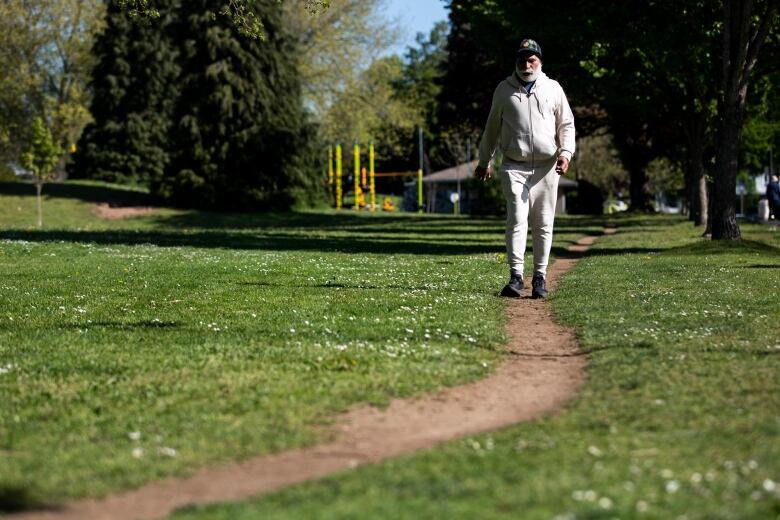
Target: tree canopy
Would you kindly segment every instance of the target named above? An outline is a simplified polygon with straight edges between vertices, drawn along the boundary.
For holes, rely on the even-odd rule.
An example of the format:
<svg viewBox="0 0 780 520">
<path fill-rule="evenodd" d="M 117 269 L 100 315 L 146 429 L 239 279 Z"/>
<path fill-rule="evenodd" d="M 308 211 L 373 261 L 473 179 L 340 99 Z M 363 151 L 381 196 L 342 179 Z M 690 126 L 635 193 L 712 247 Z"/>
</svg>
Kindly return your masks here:
<svg viewBox="0 0 780 520">
<path fill-rule="evenodd" d="M 440 121 L 446 124 L 460 117 L 481 123 L 488 106 L 493 85 L 512 70 L 513 54 L 520 37 L 533 37 L 542 43 L 545 70 L 562 83 L 576 109 L 579 135 L 586 135 L 606 124 L 631 178 L 631 200 L 633 209 L 650 209 L 647 170 L 653 159 L 664 158 L 685 168 L 687 192 L 700 224 L 707 211 L 705 173 L 710 169 L 716 185 L 715 218 L 727 223 L 723 234 L 714 229 L 714 237 L 736 237 L 734 217 L 734 177 L 738 168 L 739 145 L 752 73 L 762 52 L 775 52 L 761 47 L 768 40 L 770 50 L 776 43 L 778 0 L 745 0 L 624 3 L 605 10 L 600 2 L 584 0 L 575 3 L 550 1 L 529 9 L 523 4 L 509 0 L 476 1 L 450 0 L 450 18 L 453 28 L 448 45 L 450 54 L 440 104 Z M 754 124 L 748 136 L 775 135 L 765 126 Z M 759 79 L 759 87 L 767 89 L 767 80 Z M 755 115 L 768 114 L 757 109 Z M 766 110 L 772 103 L 763 102 Z"/>
<path fill-rule="evenodd" d="M 104 6 L 101 0 L 65 0 L 54 2 L 47 0 L 8 0 L 0 4 L 0 80 L 0 169 L 10 162 L 17 162 L 22 149 L 31 138 L 32 121 L 36 117 L 42 118 L 51 130 L 55 141 L 65 150 L 73 145 L 90 119 L 88 108 L 90 93 L 87 83 L 94 60 L 91 50 L 95 36 L 102 28 Z"/>
<path fill-rule="evenodd" d="M 94 47 L 99 58 L 93 78 L 95 123 L 84 133 L 73 171 L 78 175 L 139 182 L 150 185 L 153 193 L 170 202 L 190 206 L 257 209 L 282 208 L 317 197 L 319 193 L 314 166 L 316 141 L 303 107 L 296 59 L 296 42 L 283 25 L 281 7 L 275 0 L 253 2 L 254 15 L 264 21 L 264 41 L 245 37 L 231 20 L 213 15 L 222 3 L 217 0 L 194 0 L 181 3 L 171 0 L 155 4 L 160 17 L 154 25 L 132 23 L 118 5 L 109 7 L 109 28 Z"/>
</svg>

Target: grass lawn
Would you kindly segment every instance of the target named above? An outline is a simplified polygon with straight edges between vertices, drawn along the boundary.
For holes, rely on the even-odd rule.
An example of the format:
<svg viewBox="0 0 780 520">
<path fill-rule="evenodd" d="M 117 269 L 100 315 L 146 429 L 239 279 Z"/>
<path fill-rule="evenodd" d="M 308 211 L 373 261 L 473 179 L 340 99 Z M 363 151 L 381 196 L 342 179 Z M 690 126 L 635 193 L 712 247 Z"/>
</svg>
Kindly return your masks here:
<svg viewBox="0 0 780 520">
<path fill-rule="evenodd" d="M 164 209 L 147 216 L 121 221 L 100 220 L 89 212 L 96 202 L 146 205 L 145 193 L 94 183 L 73 182 L 44 187 L 44 229 L 36 230 L 34 187 L 0 183 L 0 511 L 107 493 L 209 464 L 306 445 L 317 440 L 316 428 L 338 411 L 358 402 L 386 403 L 393 396 L 407 396 L 485 376 L 500 359 L 504 320 L 501 300 L 494 295 L 507 278 L 503 258 L 503 225 L 500 220 L 369 213 L 218 214 Z M 554 248 L 560 250 L 586 232 L 599 231 L 598 221 L 562 218 Z"/>
<path fill-rule="evenodd" d="M 589 360 L 589 379 L 579 397 L 557 416 L 492 433 L 454 441 L 423 453 L 357 469 L 250 501 L 180 512 L 175 519 L 376 518 L 462 518 L 587 519 L 604 518 L 767 519 L 780 517 L 780 231 L 749 225 L 741 227 L 746 240 L 739 244 L 705 242 L 688 223 L 660 218 L 615 217 L 620 233 L 600 240 L 591 254 L 567 277 L 551 301 L 562 321 L 575 327 Z"/>
</svg>

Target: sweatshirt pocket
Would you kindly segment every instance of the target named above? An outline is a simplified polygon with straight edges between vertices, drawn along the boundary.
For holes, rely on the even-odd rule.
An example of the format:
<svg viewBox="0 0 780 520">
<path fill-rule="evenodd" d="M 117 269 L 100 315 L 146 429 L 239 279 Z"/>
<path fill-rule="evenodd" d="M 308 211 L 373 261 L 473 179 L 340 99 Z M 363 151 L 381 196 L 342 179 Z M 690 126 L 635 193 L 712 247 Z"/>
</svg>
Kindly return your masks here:
<svg viewBox="0 0 780 520">
<path fill-rule="evenodd" d="M 522 161 L 530 157 L 531 153 L 531 134 L 519 132 L 508 125 L 503 124 L 501 134 L 501 147 L 502 153 L 510 159 L 517 161 Z"/>
<path fill-rule="evenodd" d="M 558 147 L 554 123 L 554 120 L 550 121 L 542 120 L 535 124 L 534 141 L 534 152 L 537 158 L 542 159 L 547 159 L 557 156 L 559 148 Z"/>
</svg>

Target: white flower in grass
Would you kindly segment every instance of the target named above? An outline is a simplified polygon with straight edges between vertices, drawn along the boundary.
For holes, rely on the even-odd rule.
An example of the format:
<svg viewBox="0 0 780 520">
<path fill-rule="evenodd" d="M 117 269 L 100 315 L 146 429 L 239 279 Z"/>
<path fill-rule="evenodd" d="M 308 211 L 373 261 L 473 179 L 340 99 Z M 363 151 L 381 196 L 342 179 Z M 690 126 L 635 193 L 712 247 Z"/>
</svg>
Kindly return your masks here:
<svg viewBox="0 0 780 520">
<path fill-rule="evenodd" d="M 141 432 L 138 431 L 128 432 L 128 436 L 131 440 L 136 441 L 140 440 L 141 436 Z"/>
<path fill-rule="evenodd" d="M 0 366 L 0 375 L 6 374 L 11 372 L 15 367 L 13 364 L 7 364 L 3 366 Z"/>
<path fill-rule="evenodd" d="M 137 447 L 136 447 L 132 449 L 132 456 L 137 459 L 143 458 L 144 452 L 143 448 Z"/>
<path fill-rule="evenodd" d="M 598 503 L 601 508 L 605 509 L 609 509 L 613 506 L 613 501 L 608 497 L 603 497 L 599 499 Z"/>
<path fill-rule="evenodd" d="M 297 331 L 293 328 L 290 328 L 289 331 L 290 333 L 294 333 Z"/>
<path fill-rule="evenodd" d="M 676 480 L 668 480 L 665 485 L 665 489 L 667 493 L 672 494 L 676 493 L 679 489 L 680 487 L 680 483 Z"/>
<path fill-rule="evenodd" d="M 692 483 L 697 484 L 701 483 L 703 479 L 703 477 L 700 473 L 696 472 L 691 475 L 690 480 Z"/>
<path fill-rule="evenodd" d="M 589 454 L 595 457 L 600 457 L 604 454 L 603 453 L 598 447 L 594 446 L 589 446 L 587 450 Z"/>
<path fill-rule="evenodd" d="M 762 484 L 765 491 L 769 492 L 773 492 L 777 489 L 777 485 L 773 480 L 769 479 L 765 479 Z"/>
<path fill-rule="evenodd" d="M 159 447 L 157 450 L 158 455 L 168 457 L 176 457 L 177 453 L 177 452 L 174 448 L 168 447 Z"/>
<path fill-rule="evenodd" d="M 595 491 L 591 490 L 585 490 L 583 494 L 583 499 L 590 502 L 595 502 L 597 497 L 597 495 Z"/>
</svg>

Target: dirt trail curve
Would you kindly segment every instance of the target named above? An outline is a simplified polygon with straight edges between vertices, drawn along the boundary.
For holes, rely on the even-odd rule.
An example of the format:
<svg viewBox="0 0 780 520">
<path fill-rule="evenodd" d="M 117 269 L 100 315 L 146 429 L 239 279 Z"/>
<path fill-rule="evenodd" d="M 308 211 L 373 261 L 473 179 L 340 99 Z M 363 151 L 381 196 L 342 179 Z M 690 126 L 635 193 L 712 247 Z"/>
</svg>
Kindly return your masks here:
<svg viewBox="0 0 780 520">
<path fill-rule="evenodd" d="M 394 399 L 386 410 L 365 406 L 358 407 L 338 417 L 335 440 L 313 447 L 253 458 L 219 468 L 203 469 L 186 478 L 171 478 L 148 484 L 140 488 L 99 499 L 87 499 L 67 504 L 58 509 L 28 512 L 9 516 L 15 520 L 120 520 L 158 519 L 185 505 L 239 500 L 326 475 L 341 470 L 430 447 L 438 443 L 527 421 L 557 410 L 574 394 L 585 379 L 586 359 L 580 354 L 573 331 L 555 323 L 550 307 L 545 301 L 526 298 L 507 300 L 509 356 L 493 375 L 470 384 L 450 388 L 416 399 Z M 597 237 L 589 236 L 570 247 L 568 255 L 559 256 L 548 272 L 549 285 L 554 289 L 560 276 L 570 270 Z"/>
</svg>

